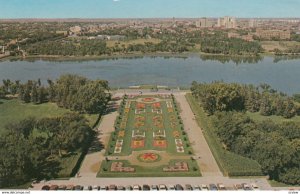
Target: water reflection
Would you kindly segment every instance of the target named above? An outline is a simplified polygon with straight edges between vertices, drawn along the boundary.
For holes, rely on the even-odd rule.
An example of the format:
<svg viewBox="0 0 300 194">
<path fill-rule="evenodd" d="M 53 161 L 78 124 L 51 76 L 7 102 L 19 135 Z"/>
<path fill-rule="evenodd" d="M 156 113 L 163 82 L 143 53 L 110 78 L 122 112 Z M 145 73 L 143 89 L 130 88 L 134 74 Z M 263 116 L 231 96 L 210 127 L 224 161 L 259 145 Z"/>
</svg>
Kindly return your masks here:
<svg viewBox="0 0 300 194">
<path fill-rule="evenodd" d="M 212 55 L 200 55 L 200 58 L 204 61 L 218 61 L 222 63 L 223 64 L 227 63 L 232 62 L 237 65 L 240 64 L 248 63 L 249 64 L 255 64 L 263 60 L 263 57 L 261 56 L 250 57 L 240 56 L 230 56 Z"/>
</svg>

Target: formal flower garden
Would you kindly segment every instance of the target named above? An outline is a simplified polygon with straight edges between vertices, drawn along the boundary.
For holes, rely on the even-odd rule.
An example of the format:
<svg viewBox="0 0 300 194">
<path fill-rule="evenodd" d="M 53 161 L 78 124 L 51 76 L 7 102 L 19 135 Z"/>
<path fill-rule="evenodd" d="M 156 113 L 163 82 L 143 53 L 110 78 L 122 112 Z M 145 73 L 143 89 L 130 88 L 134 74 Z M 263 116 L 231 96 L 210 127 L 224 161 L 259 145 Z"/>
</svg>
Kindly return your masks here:
<svg viewBox="0 0 300 194">
<path fill-rule="evenodd" d="M 110 173 L 116 173 L 122 177 L 124 173 L 130 173 L 134 176 L 144 176 L 145 173 L 159 174 L 163 172 L 167 172 L 167 176 L 171 176 L 179 174 L 182 176 L 199 176 L 200 174 L 196 162 L 191 159 L 193 152 L 179 114 L 176 102 L 173 95 L 160 95 L 144 96 L 138 95 L 124 96 L 123 100 L 120 106 L 119 115 L 115 122 L 115 130 L 112 134 L 106 152 L 107 157 L 121 158 L 125 160 L 121 163 L 117 160 L 107 161 L 103 162 L 100 176 L 104 176 Z M 139 162 L 141 166 L 145 163 L 153 164 L 165 161 L 169 161 L 169 165 L 161 165 L 154 171 L 150 168 L 131 165 L 132 160 Z M 178 156 L 186 159 L 173 161 L 164 157 L 154 152 L 166 153 L 175 159 Z M 133 153 L 137 153 L 142 152 L 142 153 L 132 158 Z M 169 174 L 173 172 L 174 174 Z"/>
</svg>

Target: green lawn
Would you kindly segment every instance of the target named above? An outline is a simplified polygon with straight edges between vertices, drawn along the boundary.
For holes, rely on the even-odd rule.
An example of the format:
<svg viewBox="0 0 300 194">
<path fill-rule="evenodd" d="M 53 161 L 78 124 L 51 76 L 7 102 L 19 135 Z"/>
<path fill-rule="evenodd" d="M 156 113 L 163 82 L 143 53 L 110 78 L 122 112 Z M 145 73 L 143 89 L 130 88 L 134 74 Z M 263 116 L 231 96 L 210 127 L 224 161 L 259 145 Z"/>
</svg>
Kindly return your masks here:
<svg viewBox="0 0 300 194">
<path fill-rule="evenodd" d="M 187 172 L 163 172 L 162 169 L 167 166 L 165 166 L 165 165 L 157 167 L 144 167 L 132 165 L 127 161 L 125 160 L 121 160 L 118 162 L 123 162 L 125 166 L 135 167 L 135 172 L 122 173 L 118 172 L 110 172 L 109 170 L 112 162 L 115 162 L 113 161 L 107 161 L 109 162 L 104 161 L 102 162 L 100 170 L 97 175 L 97 177 L 109 177 L 113 178 L 122 177 L 176 177 L 197 177 L 201 176 L 201 175 L 198 168 L 197 162 L 193 160 L 181 160 L 179 161 L 187 162 L 189 166 L 189 171 Z M 174 165 L 175 162 L 179 162 L 176 160 L 171 160 L 169 165 Z"/>
<path fill-rule="evenodd" d="M 210 148 L 220 168 L 224 175 L 229 176 L 258 176 L 262 175 L 261 169 L 259 164 L 255 161 L 241 156 L 225 150 L 217 137 L 214 132 L 214 128 L 209 118 L 205 113 L 201 106 L 197 103 L 191 94 L 187 94 L 186 97 L 196 117 L 197 122 L 199 126 L 203 129 L 203 133 Z"/>
<path fill-rule="evenodd" d="M 40 118 L 47 117 L 53 117 L 63 115 L 64 113 L 71 112 L 68 110 L 63 108 L 59 108 L 55 103 L 46 103 L 38 105 L 35 105 L 31 103 L 26 104 L 16 99 L 8 100 L 2 100 L 1 98 L 0 103 L 0 134 L 4 132 L 4 127 L 9 123 L 15 123 L 23 119 L 30 117 Z M 85 115 L 87 119 L 88 119 L 91 126 L 95 123 L 98 117 L 98 115 Z"/>
<path fill-rule="evenodd" d="M 104 162 L 102 164 L 102 169 L 97 176 L 120 176 L 122 177 L 131 176 L 201 176 L 196 162 L 187 159 L 192 155 L 193 151 L 187 135 L 184 131 L 183 125 L 175 104 L 171 96 L 166 99 L 161 98 L 158 96 L 146 96 L 136 97 L 132 99 L 128 99 L 127 102 L 131 101 L 129 109 L 124 106 L 120 118 L 117 118 L 115 125 L 117 130 L 112 133 L 106 153 L 106 155 L 119 156 L 127 156 L 131 155 L 133 151 L 155 150 L 159 151 L 163 151 L 173 156 L 188 156 L 183 158 L 189 162 L 189 168 L 192 169 L 196 168 L 196 171 L 191 170 L 188 172 L 180 172 L 166 173 L 162 171 L 162 166 L 155 168 L 143 168 L 139 166 L 135 166 L 136 172 L 131 174 L 110 172 L 110 163 Z M 162 113 L 153 112 L 153 106 L 155 102 L 147 103 L 140 103 L 145 105 L 145 111 L 137 114 L 135 112 L 139 103 L 136 101 L 140 98 L 145 98 L 150 97 L 160 98 L 159 106 Z M 145 133 L 145 137 L 140 137 L 140 139 L 144 139 L 144 146 L 140 147 L 132 147 L 132 143 L 137 140 L 132 137 L 132 133 Z M 165 137 L 161 137 L 160 141 L 165 139 L 166 147 L 159 147 L 154 145 L 156 138 L 152 133 L 159 132 L 165 131 Z M 181 139 L 184 152 L 178 152 L 177 153 L 175 139 Z M 121 153 L 115 153 L 116 141 L 121 140 L 123 141 Z M 156 119 L 154 118 L 160 118 L 160 124 L 155 125 Z M 171 104 L 173 108 L 168 108 L 167 102 Z M 140 121 L 137 117 L 141 119 L 143 124 L 137 125 Z M 122 121 L 126 121 L 126 125 L 122 126 Z M 121 131 L 125 135 L 119 135 Z M 126 161 L 127 165 L 131 161 Z M 108 169 L 105 172 L 104 169 Z M 171 165 L 172 160 L 170 162 Z"/>
<path fill-rule="evenodd" d="M 162 101 L 161 104 L 163 120 L 164 129 L 166 133 L 167 147 L 166 149 L 152 146 L 153 139 L 152 132 L 160 129 L 153 125 L 153 117 L 160 114 L 152 113 L 151 112 L 152 107 L 149 105 L 146 106 L 146 113 L 138 114 L 146 118 L 144 126 L 137 128 L 142 131 L 145 131 L 146 135 L 145 143 L 145 147 L 141 148 L 134 149 L 134 151 L 151 150 L 157 150 L 161 151 L 165 150 L 170 153 L 177 155 L 185 155 L 193 151 L 189 143 L 188 136 L 182 131 L 183 125 L 179 123 L 177 113 L 175 110 L 171 113 L 168 113 L 166 101 Z M 107 153 L 109 152 L 113 155 L 118 155 L 122 156 L 131 154 L 133 150 L 131 147 L 131 143 L 132 137 L 131 137 L 133 129 L 135 129 L 134 125 L 136 116 L 135 112 L 136 102 L 132 102 L 128 116 L 128 119 L 125 131 L 125 135 L 123 139 L 124 141 L 122 151 L 120 154 L 114 154 L 113 151 L 115 147 L 115 141 L 112 141 L 112 139 L 118 139 L 118 132 L 114 132 L 111 137 L 110 142 L 111 142 Z M 172 133 L 175 130 L 180 132 L 180 138 L 183 139 L 185 152 L 183 153 L 177 153 L 175 144 L 175 140 Z M 170 125 L 170 116 L 175 116 L 177 124 L 173 130 Z M 173 108 L 175 103 L 172 102 Z M 146 95 L 142 97 L 147 97 Z M 172 99 L 167 99 L 170 101 Z"/>
<path fill-rule="evenodd" d="M 5 129 L 5 125 L 9 123 L 15 123 L 23 119 L 30 117 L 40 118 L 47 117 L 54 117 L 59 116 L 71 111 L 63 108 L 59 108 L 55 103 L 46 103 L 38 105 L 35 105 L 31 103 L 26 104 L 16 99 L 8 100 L 4 100 L 0 99 L 0 135 L 4 133 Z M 81 150 L 77 150 L 77 151 L 65 157 L 59 158 L 59 164 L 58 168 L 60 169 L 58 173 L 58 177 L 70 177 L 72 171 L 76 165 L 81 155 Z M 91 115 L 85 114 L 85 116 L 88 120 L 92 127 L 98 119 L 98 115 Z M 42 135 L 37 132 L 33 131 L 38 135 Z"/>
<path fill-rule="evenodd" d="M 57 105 L 53 103 L 46 103 L 38 105 L 35 105 L 31 103 L 26 104 L 16 99 L 11 99 L 13 100 L 0 100 L 0 135 L 3 131 L 5 126 L 9 123 L 15 123 L 19 121 L 28 117 L 34 117 L 38 118 L 47 117 L 52 117 L 62 115 L 67 112 L 71 112 L 67 110 L 62 108 L 57 107 Z"/>
<path fill-rule="evenodd" d="M 263 116 L 259 114 L 261 113 L 257 112 L 255 113 L 247 112 L 246 111 L 246 115 L 247 115 L 252 119 L 256 121 L 259 121 L 268 120 L 268 119 L 273 121 L 275 123 L 279 123 L 289 121 L 293 121 L 299 123 L 300 123 L 300 116 L 296 116 L 290 119 L 286 119 L 281 116 L 271 115 L 273 116 Z"/>
</svg>

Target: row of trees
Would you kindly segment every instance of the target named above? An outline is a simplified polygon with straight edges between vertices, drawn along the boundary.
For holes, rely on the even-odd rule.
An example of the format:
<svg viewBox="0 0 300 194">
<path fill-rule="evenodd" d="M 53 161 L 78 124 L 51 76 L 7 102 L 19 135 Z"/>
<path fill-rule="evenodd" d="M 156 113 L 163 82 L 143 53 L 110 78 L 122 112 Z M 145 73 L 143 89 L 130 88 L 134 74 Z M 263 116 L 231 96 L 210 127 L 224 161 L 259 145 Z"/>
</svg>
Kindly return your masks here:
<svg viewBox="0 0 300 194">
<path fill-rule="evenodd" d="M 83 116 L 76 113 L 68 113 L 60 117 L 36 119 L 34 118 L 29 118 L 16 123 L 8 124 L 4 133 L 0 138 L 0 165 L 0 187 L 15 185 L 29 181 L 32 179 L 40 179 L 57 177 L 57 175 L 60 169 L 60 158 L 77 150 L 83 148 L 86 143 L 88 138 L 93 133 L 87 121 Z"/>
<path fill-rule="evenodd" d="M 271 179 L 290 184 L 300 184 L 300 125 L 293 122 L 285 122 L 280 124 L 276 124 L 269 120 L 261 122 L 255 122 L 244 114 L 235 112 L 217 112 L 213 117 L 214 128 L 216 133 L 228 150 L 246 157 L 251 158 L 259 162 L 264 173 L 269 175 Z"/>
<path fill-rule="evenodd" d="M 289 118 L 293 117 L 299 113 L 299 108 L 294 101 L 293 98 L 289 97 L 270 88 L 270 86 L 265 84 L 260 85 L 260 87 L 256 87 L 252 85 L 244 85 L 233 83 L 216 82 L 209 84 L 205 84 L 193 82 L 191 89 L 194 96 L 201 101 L 201 103 L 205 111 L 210 115 L 217 111 L 241 111 L 260 112 L 260 114 L 266 116 L 275 115 L 282 116 L 285 118 Z"/>
<path fill-rule="evenodd" d="M 257 55 L 262 52 L 263 49 L 262 49 L 261 45 L 257 42 L 249 42 L 241 39 L 235 38 L 229 38 L 219 37 L 215 35 L 213 35 L 202 38 L 201 43 L 201 51 L 207 53 L 219 54 L 230 55 Z"/>
<path fill-rule="evenodd" d="M 29 80 L 27 83 L 23 84 L 18 81 L 14 82 L 7 80 L 3 80 L 3 85 L 0 90 L 4 95 L 10 94 L 14 95 L 18 95 L 19 99 L 26 103 L 31 102 L 35 104 L 40 104 L 48 101 L 57 103 L 58 106 L 76 111 L 83 113 L 100 113 L 105 110 L 106 106 L 109 101 L 111 96 L 109 90 L 108 82 L 103 80 L 89 80 L 86 78 L 76 75 L 63 75 L 55 82 L 51 80 L 48 80 L 48 86 L 43 86 L 40 80 L 36 81 Z"/>
<path fill-rule="evenodd" d="M 52 41 L 48 41 L 38 42 L 38 43 L 27 45 L 25 48 L 26 52 L 32 55 L 51 55 L 72 56 L 76 56 L 97 55 L 110 54 L 111 52 L 106 46 L 106 42 L 102 40 L 89 40 L 71 41 L 73 40 L 67 41 L 63 40 L 57 41 Z"/>
</svg>

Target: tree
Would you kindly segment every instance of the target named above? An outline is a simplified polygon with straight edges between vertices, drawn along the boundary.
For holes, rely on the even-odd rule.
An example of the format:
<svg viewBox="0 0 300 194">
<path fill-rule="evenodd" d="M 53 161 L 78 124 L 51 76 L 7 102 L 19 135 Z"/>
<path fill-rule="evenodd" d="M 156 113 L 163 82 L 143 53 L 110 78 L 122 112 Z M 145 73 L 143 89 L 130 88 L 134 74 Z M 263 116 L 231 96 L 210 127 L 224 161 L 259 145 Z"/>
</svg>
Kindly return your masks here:
<svg viewBox="0 0 300 194">
<path fill-rule="evenodd" d="M 37 87 L 35 83 L 32 87 L 31 94 L 31 102 L 35 104 L 38 104 L 38 96 Z"/>
</svg>

